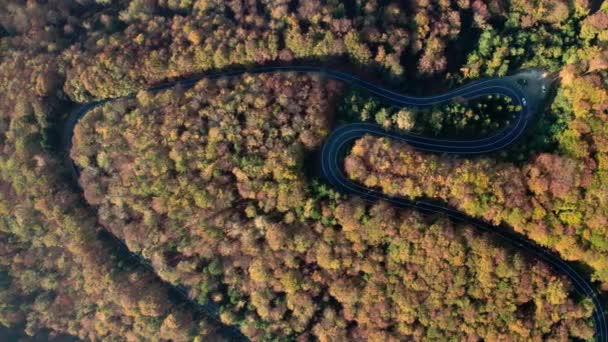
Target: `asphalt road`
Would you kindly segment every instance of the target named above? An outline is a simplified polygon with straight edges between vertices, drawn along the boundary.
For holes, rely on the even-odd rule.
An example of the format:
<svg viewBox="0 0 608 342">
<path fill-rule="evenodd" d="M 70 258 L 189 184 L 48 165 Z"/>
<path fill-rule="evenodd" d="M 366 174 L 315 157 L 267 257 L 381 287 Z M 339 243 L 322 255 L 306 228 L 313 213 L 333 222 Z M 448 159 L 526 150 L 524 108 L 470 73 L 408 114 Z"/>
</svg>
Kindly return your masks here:
<svg viewBox="0 0 608 342">
<path fill-rule="evenodd" d="M 339 192 L 360 197 L 367 201 L 374 202 L 381 200 L 389 202 L 400 207 L 414 208 L 426 213 L 442 213 L 455 220 L 471 224 L 480 231 L 490 233 L 516 248 L 524 251 L 551 265 L 554 270 L 567 276 L 571 281 L 575 290 L 580 296 L 590 298 L 594 305 L 593 319 L 596 331 L 595 341 L 608 341 L 608 326 L 602 302 L 598 292 L 588 279 L 556 254 L 537 244 L 523 236 L 470 217 L 454 209 L 429 202 L 411 200 L 403 197 L 389 196 L 375 189 L 367 188 L 348 179 L 343 172 L 343 158 L 355 140 L 366 135 L 385 137 L 405 142 L 422 151 L 464 155 L 476 155 L 501 150 L 518 140 L 529 127 L 535 114 L 542 103 L 544 91 L 550 82 L 539 70 L 530 70 L 508 77 L 479 80 L 439 95 L 426 97 L 417 97 L 400 94 L 366 81 L 354 75 L 320 67 L 308 66 L 279 66 L 235 70 L 205 75 L 179 81 L 162 84 L 147 90 L 158 91 L 178 85 L 188 88 L 203 78 L 216 78 L 241 75 L 245 73 L 255 74 L 275 72 L 290 72 L 315 73 L 362 88 L 391 105 L 424 108 L 448 102 L 456 98 L 471 99 L 486 95 L 502 95 L 511 98 L 515 104 L 522 107 L 515 120 L 508 126 L 485 138 L 456 140 L 438 139 L 412 134 L 399 134 L 388 132 L 376 125 L 365 123 L 356 123 L 344 125 L 335 129 L 327 139 L 322 148 L 320 160 L 321 176 Z M 72 112 L 65 125 L 63 145 L 76 180 L 80 171 L 69 156 L 74 127 L 89 110 L 109 101 L 134 97 L 131 95 L 84 104 Z M 226 336 L 232 339 L 245 339 L 236 327 L 224 327 Z M 218 317 L 211 308 L 199 305 L 204 313 L 217 322 Z M 517 82 L 524 78 L 528 84 L 524 87 Z M 183 289 L 175 287 L 178 291 L 184 293 Z"/>
</svg>

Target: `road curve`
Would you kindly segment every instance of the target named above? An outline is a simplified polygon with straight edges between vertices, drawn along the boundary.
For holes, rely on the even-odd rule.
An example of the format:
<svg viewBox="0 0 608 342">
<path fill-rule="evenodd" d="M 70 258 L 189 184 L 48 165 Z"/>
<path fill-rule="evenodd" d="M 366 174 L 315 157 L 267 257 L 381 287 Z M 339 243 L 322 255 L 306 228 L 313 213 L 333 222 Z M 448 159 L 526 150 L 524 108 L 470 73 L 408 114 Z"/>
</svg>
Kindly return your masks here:
<svg viewBox="0 0 608 342">
<path fill-rule="evenodd" d="M 326 140 L 320 153 L 320 172 L 322 177 L 339 192 L 357 196 L 367 201 L 374 202 L 380 200 L 387 201 L 396 206 L 414 208 L 426 213 L 441 213 L 455 220 L 471 224 L 480 231 L 489 233 L 511 244 L 514 248 L 521 249 L 552 266 L 554 270 L 567 276 L 571 281 L 576 292 L 581 296 L 590 298 L 594 306 L 593 319 L 596 332 L 595 341 L 608 342 L 608 325 L 600 296 L 595 287 L 568 262 L 564 261 L 556 254 L 520 235 L 470 217 L 454 209 L 429 202 L 411 200 L 404 197 L 387 195 L 375 189 L 370 189 L 348 179 L 343 172 L 343 158 L 355 140 L 367 135 L 389 138 L 407 143 L 422 151 L 464 155 L 473 155 L 487 153 L 504 149 L 519 139 L 529 126 L 542 101 L 542 97 L 535 87 L 539 89 L 545 80 L 539 71 L 535 70 L 524 72 L 514 76 L 481 80 L 473 82 L 442 94 L 426 97 L 409 96 L 386 89 L 351 74 L 321 67 L 309 66 L 270 66 L 225 71 L 158 85 L 148 89 L 150 91 L 159 91 L 178 85 L 188 89 L 205 77 L 211 79 L 246 74 L 255 74 L 279 72 L 315 73 L 362 88 L 390 105 L 423 108 L 446 103 L 456 98 L 471 99 L 486 95 L 501 95 L 511 98 L 513 102 L 521 108 L 515 120 L 508 126 L 485 138 L 461 140 L 437 139 L 414 134 L 399 134 L 388 132 L 376 125 L 367 123 L 356 123 L 344 125 L 335 129 Z M 73 160 L 69 158 L 74 128 L 80 119 L 90 110 L 107 102 L 122 99 L 133 98 L 134 94 L 92 102 L 82 105 L 72 112 L 66 122 L 63 134 L 63 147 L 74 177 L 78 179 L 79 171 Z M 235 339 L 246 339 L 236 328 L 224 326 L 226 334 Z M 522 87 L 517 81 L 522 78 L 530 81 L 528 87 Z M 205 313 L 217 322 L 219 318 L 206 309 Z M 183 294 L 183 289 L 175 288 Z"/>
</svg>

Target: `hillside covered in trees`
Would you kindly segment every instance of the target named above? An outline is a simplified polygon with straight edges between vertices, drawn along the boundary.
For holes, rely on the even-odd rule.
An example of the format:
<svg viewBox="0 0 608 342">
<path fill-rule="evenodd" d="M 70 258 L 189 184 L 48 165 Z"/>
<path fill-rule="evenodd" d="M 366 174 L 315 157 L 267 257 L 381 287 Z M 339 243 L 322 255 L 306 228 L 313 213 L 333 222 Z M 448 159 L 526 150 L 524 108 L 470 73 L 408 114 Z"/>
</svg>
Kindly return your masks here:
<svg viewBox="0 0 608 342">
<path fill-rule="evenodd" d="M 113 102 L 90 111 L 76 129 L 72 157 L 82 169 L 80 180 L 87 202 L 98 206 L 99 222 L 152 262 L 161 277 L 190 289 L 190 296 L 201 302 L 216 301 L 222 308 L 222 318 L 240 326 L 252 336 L 313 335 L 324 340 L 354 339 L 475 337 L 492 338 L 517 334 L 524 338 L 553 334 L 557 337 L 591 337 L 588 326 L 579 320 L 589 314 L 582 302 L 577 308 L 568 295 L 568 282 L 551 274 L 546 265 L 537 264 L 485 237 L 441 219 L 424 219 L 412 212 L 397 210 L 381 204 L 370 207 L 355 200 L 342 198 L 313 183 L 306 173 L 306 152 L 318 148 L 328 129 L 331 105 L 340 86 L 331 81 L 300 75 L 272 75 L 200 82 L 191 90 L 172 89 L 153 96 L 141 91 L 134 100 Z M 550 315 L 556 311 L 565 313 L 556 322 Z M 292 87 L 299 90 L 297 94 L 285 93 Z M 495 322 L 483 328 L 478 322 Z"/>
<path fill-rule="evenodd" d="M 476 103 L 455 103 L 426 112 L 389 108 L 345 84 L 315 74 L 277 73 L 200 80 L 191 89 L 177 86 L 158 92 L 144 90 L 160 83 L 243 66 L 313 64 L 349 71 L 402 92 L 421 95 L 440 92 L 479 77 L 503 76 L 525 67 L 540 67 L 560 77 L 530 136 L 504 156 L 466 158 L 427 154 L 385 139 L 365 137 L 356 142 L 343 165 L 350 179 L 390 194 L 438 200 L 471 216 L 495 223 L 497 229 L 513 229 L 571 261 L 608 292 L 608 97 L 608 6 L 585 0 L 297 1 L 276 0 L 186 1 L 158 0 L 0 1 L 0 326 L 11 329 L 6 336 L 30 336 L 53 340 L 142 340 L 201 341 L 234 339 L 233 328 L 251 340 L 551 340 L 593 339 L 592 303 L 574 293 L 570 280 L 542 262 L 464 223 L 337 194 L 316 175 L 316 155 L 329 133 L 341 120 L 371 120 L 390 129 L 433 135 L 486 133 L 507 125 L 514 108 L 502 99 L 486 99 Z M 134 96 L 105 103 L 88 112 L 74 129 L 71 152 L 63 149 L 68 117 L 81 103 L 127 95 Z M 124 253 L 109 231 L 150 267 Z M 200 307 L 217 308 L 217 317 L 201 311 Z M 80 170 L 75 179 L 69 162 L 72 158 Z"/>
</svg>

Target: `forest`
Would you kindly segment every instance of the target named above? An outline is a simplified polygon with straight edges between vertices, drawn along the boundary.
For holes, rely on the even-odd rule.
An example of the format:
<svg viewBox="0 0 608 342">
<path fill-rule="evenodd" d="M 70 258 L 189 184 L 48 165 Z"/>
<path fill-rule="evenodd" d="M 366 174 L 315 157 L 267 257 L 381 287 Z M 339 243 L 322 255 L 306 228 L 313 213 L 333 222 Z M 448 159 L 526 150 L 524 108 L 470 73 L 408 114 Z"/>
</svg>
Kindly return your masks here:
<svg viewBox="0 0 608 342">
<path fill-rule="evenodd" d="M 489 95 L 482 98 L 477 98 L 470 101 L 454 100 L 447 104 L 435 106 L 431 109 L 420 109 L 413 107 L 398 107 L 384 104 L 374 96 L 352 87 L 350 91 L 344 95 L 342 102 L 338 107 L 336 121 L 341 122 L 370 122 L 378 124 L 386 130 L 398 133 L 413 133 L 426 136 L 433 136 L 445 138 L 457 138 L 463 136 L 474 138 L 486 137 L 499 130 L 508 127 L 517 114 L 521 110 L 521 106 L 513 104 L 511 98 L 495 95 Z"/>
<path fill-rule="evenodd" d="M 0 337 L 52 340 L 204 341 L 233 339 L 225 327 L 232 327 L 250 340 L 340 341 L 345 340 L 593 340 L 592 302 L 575 294 L 569 279 L 542 262 L 465 223 L 339 194 L 315 174 L 315 158 L 324 140 L 336 125 L 345 121 L 371 121 L 387 129 L 433 135 L 485 134 L 505 126 L 516 108 L 503 98 L 487 98 L 420 111 L 390 107 L 346 84 L 314 74 L 281 73 L 202 79 L 189 89 L 179 86 L 156 92 L 145 90 L 155 85 L 211 72 L 258 65 L 319 65 L 346 70 L 404 93 L 422 95 L 449 89 L 481 77 L 504 76 L 523 68 L 541 67 L 559 78 L 531 134 L 505 154 L 466 158 L 419 152 L 404 144 L 367 135 L 355 143 L 343 164 L 350 179 L 392 195 L 440 201 L 470 216 L 516 232 L 576 263 L 606 296 L 608 289 L 608 6 L 585 0 L 410 0 L 297 1 L 277 0 L 48 0 L 0 1 L 0 333 Z M 71 152 L 62 142 L 70 113 L 83 103 L 134 94 L 93 108 L 75 127 Z M 148 267 L 122 253 L 108 233 L 123 241 L 128 249 L 152 266 Z M 218 308 L 218 317 L 201 313 L 197 305 Z M 68 160 L 73 159 L 80 171 L 75 180 Z M 187 299 L 174 294 L 177 287 L 185 289 Z"/>
</svg>

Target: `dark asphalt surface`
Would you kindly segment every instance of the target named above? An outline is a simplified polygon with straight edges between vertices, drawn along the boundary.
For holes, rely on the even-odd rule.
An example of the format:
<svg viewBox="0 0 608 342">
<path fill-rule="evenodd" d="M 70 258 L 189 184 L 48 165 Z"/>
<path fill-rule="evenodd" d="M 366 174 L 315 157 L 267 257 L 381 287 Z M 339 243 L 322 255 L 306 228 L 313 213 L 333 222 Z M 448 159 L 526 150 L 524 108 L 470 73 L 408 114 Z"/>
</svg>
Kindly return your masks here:
<svg viewBox="0 0 608 342">
<path fill-rule="evenodd" d="M 594 305 L 593 319 L 596 331 L 595 341 L 608 342 L 608 326 L 601 298 L 595 287 L 569 263 L 560 258 L 557 254 L 537 244 L 521 235 L 470 217 L 454 209 L 429 202 L 411 200 L 403 197 L 386 195 L 379 191 L 365 187 L 348 179 L 343 172 L 343 158 L 355 140 L 366 135 L 386 137 L 407 143 L 422 151 L 464 155 L 475 155 L 497 151 L 505 148 L 517 141 L 528 128 L 543 99 L 537 94 L 517 84 L 515 76 L 480 80 L 439 95 L 426 97 L 417 97 L 400 94 L 361 79 L 354 75 L 320 67 L 308 66 L 279 66 L 235 70 L 205 75 L 179 81 L 162 84 L 147 90 L 158 91 L 178 85 L 188 88 L 203 78 L 218 78 L 246 74 L 257 74 L 275 72 L 315 73 L 362 88 L 391 105 L 424 108 L 448 102 L 455 98 L 471 99 L 485 95 L 502 95 L 511 98 L 513 102 L 521 107 L 516 119 L 507 127 L 497 131 L 492 135 L 481 139 L 459 140 L 436 139 L 413 134 L 399 134 L 388 132 L 376 125 L 365 123 L 356 123 L 344 125 L 335 129 L 327 139 L 322 148 L 320 160 L 321 176 L 339 192 L 357 196 L 371 202 L 383 200 L 399 207 L 414 208 L 428 214 L 441 213 L 455 220 L 473 225 L 480 231 L 492 234 L 516 248 L 521 249 L 547 263 L 556 271 L 565 275 L 570 279 L 576 292 L 581 296 L 591 298 Z M 90 110 L 109 101 L 134 97 L 131 95 L 84 104 L 72 112 L 66 123 L 63 136 L 64 147 L 75 178 L 79 177 L 79 170 L 69 156 L 74 127 L 83 116 Z M 223 325 L 224 336 L 232 340 L 247 340 L 237 328 Z M 196 304 L 204 314 L 216 322 L 219 322 L 216 306 Z M 530 78 L 540 78 L 540 73 L 532 70 L 523 76 Z M 173 286 L 178 291 L 186 295 L 184 288 Z M 153 270 L 152 266 L 144 260 L 145 266 Z M 122 248 L 126 248 L 120 239 L 115 238 L 122 244 Z M 131 254 L 141 259 L 138 255 Z"/>
</svg>

